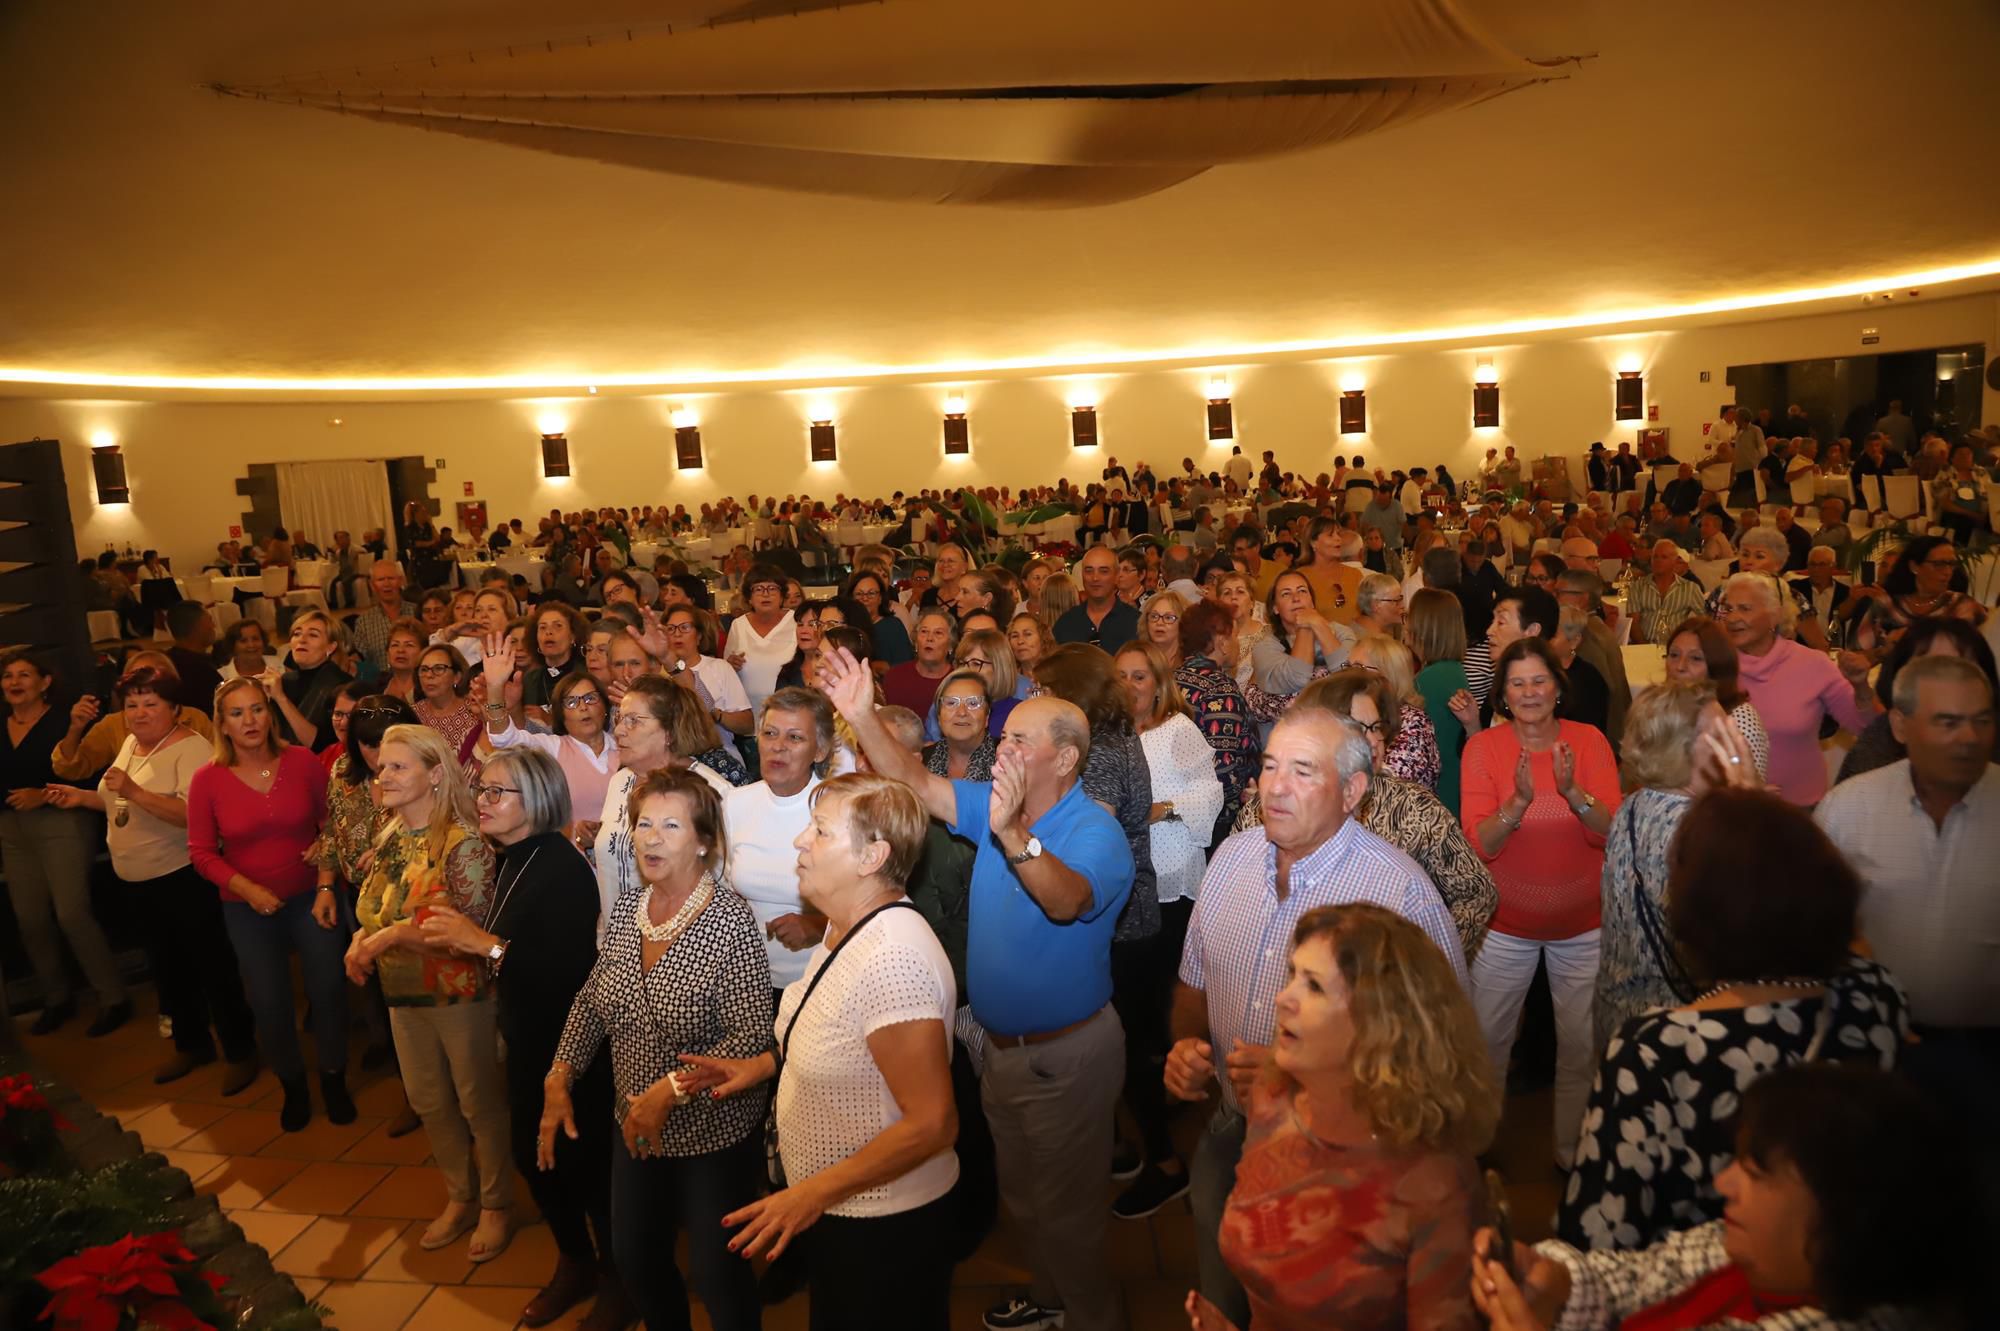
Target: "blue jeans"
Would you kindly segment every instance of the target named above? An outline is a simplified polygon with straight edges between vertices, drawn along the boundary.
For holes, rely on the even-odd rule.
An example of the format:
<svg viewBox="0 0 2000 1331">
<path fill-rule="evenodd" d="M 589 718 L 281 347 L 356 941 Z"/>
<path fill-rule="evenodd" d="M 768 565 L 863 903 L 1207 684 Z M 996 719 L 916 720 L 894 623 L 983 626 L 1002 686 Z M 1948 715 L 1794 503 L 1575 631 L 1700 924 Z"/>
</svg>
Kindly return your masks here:
<svg viewBox="0 0 2000 1331">
<path fill-rule="evenodd" d="M 348 1056 L 348 1011 L 344 956 L 349 936 L 344 926 L 324 929 L 311 916 L 313 892 L 303 892 L 285 901 L 275 915 L 263 916 L 244 901 L 224 901 L 225 924 L 238 961 L 257 1026 L 258 1039 L 267 1063 L 282 1082 L 301 1081 L 305 1074 L 292 998 L 290 953 L 298 953 L 308 999 L 317 1059 L 321 1073 L 344 1074 Z"/>
<path fill-rule="evenodd" d="M 648 1331 L 689 1331 L 691 1321 L 686 1285 L 692 1284 L 715 1331 L 756 1331 L 761 1325 L 761 1302 L 751 1261 L 726 1249 L 735 1231 L 722 1228 L 721 1218 L 758 1197 L 764 1169 L 763 1134 L 753 1129 L 741 1142 L 721 1150 L 693 1156 L 633 1158 L 620 1135 L 612 1144 L 611 1187 L 612 1246 L 620 1276 Z M 673 1258 L 678 1232 L 687 1236 L 689 1269 L 685 1284 Z"/>
<path fill-rule="evenodd" d="M 1220 1104 L 1204 1129 L 1189 1164 L 1190 1204 L 1194 1219 L 1197 1263 L 1200 1292 L 1240 1328 L 1250 1325 L 1250 1308 L 1244 1290 L 1219 1253 L 1219 1227 L 1234 1181 L 1247 1127 L 1244 1117 L 1226 1104 Z"/>
</svg>

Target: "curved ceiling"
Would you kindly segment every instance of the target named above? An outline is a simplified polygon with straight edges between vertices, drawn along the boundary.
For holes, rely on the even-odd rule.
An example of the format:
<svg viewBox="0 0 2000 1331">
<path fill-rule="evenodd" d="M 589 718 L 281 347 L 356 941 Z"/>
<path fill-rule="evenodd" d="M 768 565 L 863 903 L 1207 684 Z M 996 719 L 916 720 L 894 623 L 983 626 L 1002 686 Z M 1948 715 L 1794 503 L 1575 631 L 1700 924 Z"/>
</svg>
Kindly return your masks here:
<svg viewBox="0 0 2000 1331">
<path fill-rule="evenodd" d="M 1161 349 L 1325 341 L 1701 302 L 2000 259 L 2000 184 L 1984 166 L 1982 133 L 2000 120 L 2000 87 L 1985 66 L 2000 42 L 2000 8 L 1975 0 L 1889 8 L 1866 0 L 1514 5 L 1495 0 L 1153 6 L 974 0 L 893 0 L 857 7 L 688 0 L 440 0 L 174 6 L 32 0 L 0 8 L 0 171 L 11 187 L 0 243 L 13 259 L 0 318 L 0 367 L 97 375 L 690 381 L 745 372 L 1013 361 L 1105 361 Z M 1072 174 L 1087 188 L 1058 207 L 938 207 L 932 188 L 875 197 L 842 177 L 649 170 L 202 89 L 376 91 L 375 113 L 409 119 L 431 56 L 544 44 L 539 68 L 497 80 L 461 65 L 439 89 L 578 91 L 577 46 L 630 27 L 635 48 L 670 22 L 698 26 L 646 68 L 652 93 L 719 94 L 729 105 L 672 97 L 672 134 L 691 143 L 815 153 L 863 145 L 859 157 L 1026 161 Z M 992 89 L 1115 89 L 1122 100 L 1164 84 L 1258 86 L 1287 81 L 1498 77 L 1515 92 L 1329 143 L 1253 115 L 1225 127 L 1154 95 L 1169 117 L 1147 128 L 1051 118 L 1046 97 L 994 98 Z M 1440 61 L 1434 31 L 1404 21 L 1444 14 L 1467 36 Z M 771 91 L 837 93 L 823 106 L 745 101 Z M 886 107 L 878 93 L 985 91 Z M 1534 71 L 1516 57 L 1596 56 L 1558 71 Z M 1909 52 L 1911 75 L 1891 79 L 1882 52 Z M 1146 191 L 1112 177 L 1152 161 Z M 592 86 L 630 92 L 630 69 Z"/>
</svg>

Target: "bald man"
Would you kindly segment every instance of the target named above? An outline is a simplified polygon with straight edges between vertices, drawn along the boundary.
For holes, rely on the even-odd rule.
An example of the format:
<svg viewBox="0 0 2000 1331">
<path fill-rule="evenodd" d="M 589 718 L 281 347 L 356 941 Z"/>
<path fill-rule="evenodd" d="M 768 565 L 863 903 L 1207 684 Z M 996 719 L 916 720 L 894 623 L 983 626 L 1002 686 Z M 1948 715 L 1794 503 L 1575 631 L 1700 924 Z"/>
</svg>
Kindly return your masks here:
<svg viewBox="0 0 2000 1331">
<path fill-rule="evenodd" d="M 1111 1169 L 1113 1113 L 1123 1081 L 1124 1033 L 1111 1004 L 1111 932 L 1134 882 L 1133 860 L 1124 832 L 1110 814 L 1085 794 L 1079 780 L 1091 745 L 1088 720 L 1074 704 L 1047 697 L 1022 702 L 1006 718 L 989 784 L 935 776 L 883 726 L 876 710 L 869 668 L 841 648 L 823 662 L 824 685 L 874 771 L 911 786 L 934 817 L 974 844 L 967 963 L 968 996 L 974 1016 L 987 1034 L 981 1093 L 994 1140 L 1001 1191 L 1033 1273 L 1032 1290 L 989 1311 L 1008 1325 L 1042 1325 L 1062 1313 L 1069 1331 L 1108 1331 L 1124 1325 L 1119 1283 L 1107 1259 L 1105 1185 Z"/>
</svg>

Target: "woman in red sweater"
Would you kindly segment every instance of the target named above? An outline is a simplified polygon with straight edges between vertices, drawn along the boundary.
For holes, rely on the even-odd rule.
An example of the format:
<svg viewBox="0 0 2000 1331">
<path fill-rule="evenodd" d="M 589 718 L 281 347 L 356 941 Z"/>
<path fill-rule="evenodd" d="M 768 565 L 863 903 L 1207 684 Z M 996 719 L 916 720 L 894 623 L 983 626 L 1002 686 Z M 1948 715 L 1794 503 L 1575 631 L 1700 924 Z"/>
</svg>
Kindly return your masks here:
<svg viewBox="0 0 2000 1331">
<path fill-rule="evenodd" d="M 1546 962 L 1555 1011 L 1558 1045 L 1554 1108 L 1557 1164 L 1567 1169 L 1588 1091 L 1593 1058 L 1592 1000 L 1599 957 L 1600 882 L 1606 834 L 1621 796 L 1615 755 L 1599 729 L 1558 716 L 1567 681 L 1552 649 L 1538 636 L 1511 642 L 1495 665 L 1495 715 L 1509 721 L 1473 735 L 1463 751 L 1461 817 L 1468 839 L 1487 863 L 1500 896 L 1490 932 L 1470 968 L 1473 1000 L 1498 1076 L 1504 1077 L 1519 1016 L 1539 960 Z"/>
<path fill-rule="evenodd" d="M 188 796 L 188 836 L 192 864 L 220 891 L 226 928 L 237 956 L 265 1058 L 284 1088 L 281 1127 L 298 1132 L 311 1118 L 311 1104 L 292 1000 L 289 953 L 298 952 L 311 1005 L 315 1051 L 326 1113 L 332 1123 L 352 1122 L 357 1113 L 346 1088 L 348 1009 L 343 959 L 347 941 L 332 889 L 317 887 L 318 867 L 305 858 L 325 819 L 327 773 L 309 749 L 283 740 L 268 694 L 259 679 L 239 677 L 224 684 L 214 697 L 215 757 L 192 776 Z"/>
</svg>

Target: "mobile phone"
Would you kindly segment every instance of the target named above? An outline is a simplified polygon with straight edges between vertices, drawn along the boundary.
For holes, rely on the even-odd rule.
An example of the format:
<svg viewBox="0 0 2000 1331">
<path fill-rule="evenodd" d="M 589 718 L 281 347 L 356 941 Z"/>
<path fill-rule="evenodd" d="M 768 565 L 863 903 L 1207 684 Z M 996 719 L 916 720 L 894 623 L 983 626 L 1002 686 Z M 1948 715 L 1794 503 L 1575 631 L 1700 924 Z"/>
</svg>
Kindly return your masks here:
<svg viewBox="0 0 2000 1331">
<path fill-rule="evenodd" d="M 1497 1263 L 1518 1283 L 1520 1276 L 1514 1260 L 1514 1240 L 1511 1222 L 1511 1211 L 1504 1179 L 1497 1170 L 1487 1169 L 1484 1174 L 1490 1220 L 1494 1235 L 1484 1256 L 1489 1260 Z"/>
</svg>

